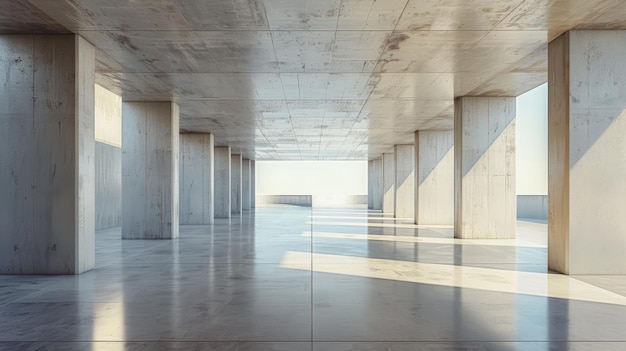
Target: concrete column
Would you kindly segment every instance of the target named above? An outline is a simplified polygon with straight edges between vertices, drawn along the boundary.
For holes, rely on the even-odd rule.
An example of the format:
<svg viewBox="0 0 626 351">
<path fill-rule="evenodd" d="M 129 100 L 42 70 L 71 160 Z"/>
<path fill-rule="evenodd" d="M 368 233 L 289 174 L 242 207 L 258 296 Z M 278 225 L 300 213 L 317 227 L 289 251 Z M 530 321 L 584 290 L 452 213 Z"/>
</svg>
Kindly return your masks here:
<svg viewBox="0 0 626 351">
<path fill-rule="evenodd" d="M 414 145 L 395 145 L 395 173 L 396 177 L 395 186 L 395 203 L 394 218 L 413 218 L 414 214 L 414 171 L 415 167 L 414 150 L 415 149 Z"/>
<path fill-rule="evenodd" d="M 373 186 L 374 179 L 374 161 L 369 159 L 368 164 L 368 209 L 373 209 L 374 185 Z"/>
<path fill-rule="evenodd" d="M 215 208 L 214 212 L 215 218 L 231 218 L 231 150 L 229 145 L 224 147 L 214 147 L 215 164 L 215 180 L 214 184 L 215 188 L 215 193 L 214 202 Z"/>
<path fill-rule="evenodd" d="M 242 168 L 242 155 L 238 154 L 231 154 L 231 210 L 232 214 L 241 214 L 242 210 L 242 189 L 243 185 Z"/>
<path fill-rule="evenodd" d="M 455 238 L 514 238 L 516 225 L 515 151 L 515 113 L 516 101 L 514 97 L 464 97 L 456 99 L 455 104 L 454 158 L 455 168 Z"/>
<path fill-rule="evenodd" d="M 255 208 L 256 206 L 256 170 L 255 161 L 251 159 L 251 192 L 250 190 L 251 194 L 250 193 L 251 199 L 251 208 Z"/>
<path fill-rule="evenodd" d="M 454 131 L 415 131 L 415 160 L 416 164 L 415 181 L 415 224 L 428 225 L 453 225 L 454 221 Z"/>
<path fill-rule="evenodd" d="M 383 196 L 383 162 L 382 158 L 373 160 L 373 178 L 374 176 L 373 185 L 373 210 L 382 210 Z"/>
<path fill-rule="evenodd" d="M 550 269 L 567 274 L 626 274 L 626 218 L 623 213 L 626 196 L 626 86 L 626 47 L 620 44 L 626 41 L 626 31 L 574 30 L 565 33 L 550 43 L 548 52 L 549 92 L 549 129 L 548 158 L 549 162 L 548 201 L 549 214 L 548 239 L 548 264 Z"/>
<path fill-rule="evenodd" d="M 174 239 L 179 236 L 179 110 L 178 105 L 172 102 L 123 102 L 122 111 L 122 239 Z"/>
<path fill-rule="evenodd" d="M 242 162 L 242 211 L 249 211 L 251 207 L 251 195 L 250 197 L 251 189 L 251 161 L 248 159 L 243 159 Z"/>
<path fill-rule="evenodd" d="M 180 163 L 179 167 L 180 185 L 180 224 L 190 224 L 197 225 L 214 223 L 214 138 L 212 134 L 206 133 L 186 133 L 180 135 Z"/>
<path fill-rule="evenodd" d="M 383 213 L 390 214 L 394 215 L 395 197 L 395 155 L 392 153 L 385 153 L 382 158 L 383 168 L 383 198 L 382 209 Z"/>
<path fill-rule="evenodd" d="M 95 198 L 94 149 L 94 86 L 95 48 L 89 43 L 76 35 L 1 35 L 0 40 L 0 75 L 4 79 L 0 89 L 0 274 L 78 274 L 95 268 L 94 220 Z"/>
</svg>

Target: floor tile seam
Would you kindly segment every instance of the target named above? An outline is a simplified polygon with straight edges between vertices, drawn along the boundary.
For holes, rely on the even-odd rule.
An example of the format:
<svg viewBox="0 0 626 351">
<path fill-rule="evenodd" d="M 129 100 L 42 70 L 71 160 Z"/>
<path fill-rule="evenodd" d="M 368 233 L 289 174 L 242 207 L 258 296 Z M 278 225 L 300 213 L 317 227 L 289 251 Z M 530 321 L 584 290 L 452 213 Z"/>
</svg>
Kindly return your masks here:
<svg viewBox="0 0 626 351">
<path fill-rule="evenodd" d="M 467 340 L 463 339 L 453 340 L 432 340 L 428 339 L 416 340 L 328 340 L 314 339 L 312 343 L 422 343 L 451 344 L 466 343 L 468 344 L 473 343 L 477 344 L 512 343 L 588 343 L 626 343 L 626 339 L 614 340 L 564 340 L 560 339 L 554 340 L 513 340 L 509 339 L 501 340 Z"/>
<path fill-rule="evenodd" d="M 310 343 L 311 339 L 285 340 L 257 340 L 253 339 L 247 340 L 238 339 L 228 340 L 180 340 L 176 339 L 168 340 L 108 340 L 38 340 L 4 340 L 0 339 L 0 343 Z"/>
<path fill-rule="evenodd" d="M 37 343 L 58 344 L 108 343 L 122 343 L 127 344 L 140 343 L 163 344 L 179 343 L 186 344 L 194 343 L 197 344 L 234 344 L 253 343 L 260 344 L 299 344 L 303 343 L 320 344 L 366 344 L 370 343 L 375 344 L 440 344 L 444 345 L 449 344 L 500 344 L 504 343 L 523 344 L 529 343 L 540 344 L 551 343 L 574 344 L 619 344 L 626 343 L 626 341 L 561 341 L 557 340 L 539 341 L 442 341 L 366 341 L 362 340 L 352 341 L 332 341 L 290 340 L 286 341 L 282 340 L 187 340 L 7 340 L 0 340 L 0 343 L 11 344 Z"/>
</svg>

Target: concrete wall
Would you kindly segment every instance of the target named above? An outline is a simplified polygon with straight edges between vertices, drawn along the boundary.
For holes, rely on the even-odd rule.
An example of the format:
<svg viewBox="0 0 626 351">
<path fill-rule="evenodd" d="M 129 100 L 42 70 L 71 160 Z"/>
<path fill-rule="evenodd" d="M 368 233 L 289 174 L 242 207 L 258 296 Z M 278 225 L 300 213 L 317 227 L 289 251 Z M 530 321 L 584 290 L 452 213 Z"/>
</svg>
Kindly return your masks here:
<svg viewBox="0 0 626 351">
<path fill-rule="evenodd" d="M 383 213 L 394 214 L 395 198 L 395 155 L 392 153 L 385 153 L 382 158 L 383 162 L 383 196 L 382 209 Z"/>
<path fill-rule="evenodd" d="M 517 218 L 544 219 L 548 218 L 548 195 L 517 195 Z"/>
<path fill-rule="evenodd" d="M 96 230 L 121 226 L 121 152 L 122 104 L 121 97 L 96 84 L 95 89 L 95 126 L 94 130 L 96 143 L 95 144 L 95 219 Z"/>
<path fill-rule="evenodd" d="M 395 145 L 395 172 L 396 178 L 394 186 L 395 186 L 395 195 L 394 218 L 409 218 L 413 219 L 414 215 L 414 186 L 415 178 L 414 171 L 415 173 L 414 145 Z"/>
<path fill-rule="evenodd" d="M 373 183 L 373 192 L 372 197 L 373 205 L 372 210 L 382 210 L 383 202 L 383 162 L 382 158 L 373 160 L 373 178 L 374 176 Z"/>
<path fill-rule="evenodd" d="M 260 195 L 257 199 L 257 206 L 262 207 L 265 205 L 270 205 L 281 204 L 301 206 L 312 206 L 312 195 Z"/>
<path fill-rule="evenodd" d="M 626 31 L 576 30 L 562 35 L 549 44 L 549 201 L 548 258 L 549 268 L 568 274 L 626 274 L 626 218 L 623 214 L 626 195 L 626 67 L 626 46 L 620 44 L 626 42 Z"/>
<path fill-rule="evenodd" d="M 215 207 L 214 214 L 215 218 L 231 218 L 231 150 L 229 146 L 224 147 L 215 147 L 214 149 L 215 163 L 215 179 L 214 184 L 215 190 L 214 203 Z"/>
<path fill-rule="evenodd" d="M 251 160 L 251 187 L 250 191 L 251 201 L 251 208 L 255 208 L 256 206 L 256 162 L 253 160 Z"/>
<path fill-rule="evenodd" d="M 207 224 L 213 224 L 214 220 L 214 138 L 212 134 L 206 133 L 195 133 L 193 134 L 185 133 L 180 135 L 180 158 L 179 162 L 180 196 L 180 224 L 196 225 Z"/>
<path fill-rule="evenodd" d="M 454 142 L 455 164 L 455 238 L 514 238 L 516 230 L 515 143 L 515 97 L 463 97 L 455 100 L 455 138 Z"/>
<path fill-rule="evenodd" d="M 242 162 L 242 211 L 249 211 L 251 207 L 251 160 L 247 159 L 243 159 Z"/>
<path fill-rule="evenodd" d="M 104 143 L 121 148 L 122 142 L 122 136 L 121 132 L 122 126 L 122 101 L 121 97 L 96 84 L 95 89 L 95 141 Z"/>
<path fill-rule="evenodd" d="M 82 38 L 72 35 L 7 35 L 0 38 L 0 75 L 4 80 L 0 87 L 0 219 L 0 274 L 78 274 L 95 267 L 95 232 L 94 89 L 95 48 Z"/>
<path fill-rule="evenodd" d="M 242 202 L 243 198 L 242 191 L 243 184 L 242 169 L 242 155 L 238 154 L 232 154 L 231 157 L 231 214 L 242 214 Z"/>
<path fill-rule="evenodd" d="M 95 145 L 95 229 L 97 230 L 121 226 L 122 203 L 121 194 L 121 148 L 104 143 L 96 142 Z"/>
<path fill-rule="evenodd" d="M 178 177 L 179 167 L 179 106 L 171 102 L 124 102 L 123 106 L 122 171 L 122 238 L 127 239 L 171 239 L 179 237 L 179 181 Z"/>
<path fill-rule="evenodd" d="M 415 185 L 415 223 L 427 225 L 452 225 L 454 221 L 454 131 L 415 131 L 416 162 Z"/>
<path fill-rule="evenodd" d="M 373 209 L 373 205 L 374 201 L 373 202 L 374 190 L 374 161 L 369 159 L 368 164 L 368 209 Z"/>
<path fill-rule="evenodd" d="M 352 207 L 357 207 L 367 205 L 368 195 L 313 195 L 312 201 L 313 207 L 339 208 Z"/>
</svg>

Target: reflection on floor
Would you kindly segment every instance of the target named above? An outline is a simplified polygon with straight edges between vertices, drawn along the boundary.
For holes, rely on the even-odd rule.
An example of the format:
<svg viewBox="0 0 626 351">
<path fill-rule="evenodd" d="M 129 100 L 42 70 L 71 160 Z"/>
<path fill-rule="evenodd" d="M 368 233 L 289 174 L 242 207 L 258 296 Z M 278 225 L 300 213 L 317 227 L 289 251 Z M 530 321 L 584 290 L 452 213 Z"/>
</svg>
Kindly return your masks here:
<svg viewBox="0 0 626 351">
<path fill-rule="evenodd" d="M 229 221 L 220 219 L 214 226 L 182 226 L 179 241 L 121 241 L 119 228 L 97 233 L 97 270 L 78 276 L 0 276 L 0 350 L 310 350 L 366 351 L 451 350 L 626 350 L 626 276 L 567 277 L 546 272 L 546 224 L 518 221 L 518 240 L 454 240 L 451 227 L 415 227 L 408 221 L 391 219 L 380 213 L 359 209 L 314 209 L 298 207 L 260 208 Z"/>
</svg>

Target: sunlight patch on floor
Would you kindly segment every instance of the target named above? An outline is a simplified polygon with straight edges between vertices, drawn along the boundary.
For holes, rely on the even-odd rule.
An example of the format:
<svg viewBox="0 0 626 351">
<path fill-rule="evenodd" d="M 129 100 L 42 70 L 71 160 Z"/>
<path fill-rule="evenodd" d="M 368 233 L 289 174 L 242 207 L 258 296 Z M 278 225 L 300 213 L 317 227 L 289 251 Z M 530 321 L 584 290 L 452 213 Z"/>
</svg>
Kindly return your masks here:
<svg viewBox="0 0 626 351">
<path fill-rule="evenodd" d="M 312 271 L 316 272 L 379 279 L 471 289 L 483 290 L 495 292 L 510 293 L 611 304 L 622 305 L 626 306 L 626 297 L 564 275 L 513 271 L 484 268 L 414 262 L 303 252 L 290 251 L 285 254 L 280 264 L 281 268 L 304 270 L 303 263 L 313 262 Z"/>
</svg>

